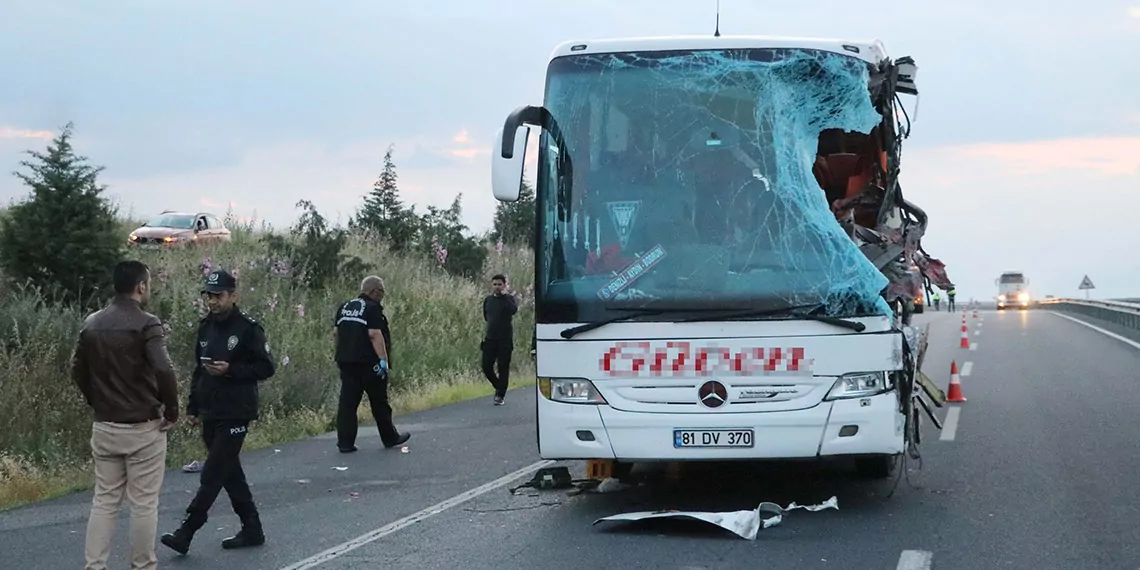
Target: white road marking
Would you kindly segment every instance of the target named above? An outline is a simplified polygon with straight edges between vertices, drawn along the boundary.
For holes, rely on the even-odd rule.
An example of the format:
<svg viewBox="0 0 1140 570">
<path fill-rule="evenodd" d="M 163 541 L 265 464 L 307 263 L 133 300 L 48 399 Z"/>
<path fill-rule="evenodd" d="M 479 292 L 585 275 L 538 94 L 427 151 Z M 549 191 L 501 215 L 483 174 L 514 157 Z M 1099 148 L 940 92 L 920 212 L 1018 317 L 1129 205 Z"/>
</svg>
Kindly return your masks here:
<svg viewBox="0 0 1140 570">
<path fill-rule="evenodd" d="M 976 351 L 978 347 L 978 343 L 976 342 L 974 342 L 970 344 L 970 346 L 969 350 L 974 351 Z"/>
<path fill-rule="evenodd" d="M 967 361 L 963 363 L 960 373 L 960 377 L 965 377 L 969 376 L 972 370 L 973 362 L 971 361 Z"/>
<path fill-rule="evenodd" d="M 956 431 L 958 426 L 961 408 L 957 406 L 953 406 L 948 409 L 940 436 L 940 441 L 953 441 L 956 435 Z"/>
<path fill-rule="evenodd" d="M 975 330 L 974 333 L 975 336 L 980 335 L 981 330 Z"/>
<path fill-rule="evenodd" d="M 915 550 L 904 550 L 901 554 L 895 570 L 931 570 L 932 566 L 932 552 Z"/>
<path fill-rule="evenodd" d="M 1112 332 L 1075 318 L 1058 312 L 1049 311 L 1050 314 L 1067 319 L 1079 324 L 1083 325 L 1117 340 L 1125 343 L 1135 348 L 1140 349 L 1140 343 L 1137 342 Z"/>
<path fill-rule="evenodd" d="M 355 549 L 385 537 L 395 532 L 503 486 L 532 472 L 555 463 L 555 461 L 545 460 L 532 464 L 493 481 L 455 496 L 341 544 L 296 563 L 283 568 L 280 570 L 302 570 L 312 568 L 341 556 Z"/>
</svg>

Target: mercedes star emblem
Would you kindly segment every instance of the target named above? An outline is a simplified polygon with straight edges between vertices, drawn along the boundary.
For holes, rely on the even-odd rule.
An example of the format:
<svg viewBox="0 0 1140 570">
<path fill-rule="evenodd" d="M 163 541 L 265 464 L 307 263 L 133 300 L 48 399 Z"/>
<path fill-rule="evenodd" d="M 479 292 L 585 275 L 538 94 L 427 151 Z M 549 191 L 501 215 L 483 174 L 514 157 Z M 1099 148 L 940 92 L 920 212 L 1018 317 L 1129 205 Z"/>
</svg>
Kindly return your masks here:
<svg viewBox="0 0 1140 570">
<path fill-rule="evenodd" d="M 717 381 L 709 381 L 700 386 L 698 393 L 699 400 L 705 406 L 711 408 L 716 408 L 721 406 L 727 402 L 727 389 L 723 384 Z"/>
</svg>

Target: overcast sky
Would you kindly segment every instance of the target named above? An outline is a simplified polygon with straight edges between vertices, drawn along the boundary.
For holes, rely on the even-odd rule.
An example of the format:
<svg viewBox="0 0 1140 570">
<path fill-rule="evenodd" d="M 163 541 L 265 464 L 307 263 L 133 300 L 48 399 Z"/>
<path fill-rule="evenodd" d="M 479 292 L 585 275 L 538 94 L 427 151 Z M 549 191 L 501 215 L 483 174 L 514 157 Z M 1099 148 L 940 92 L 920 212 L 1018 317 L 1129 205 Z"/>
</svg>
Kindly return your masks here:
<svg viewBox="0 0 1140 570">
<path fill-rule="evenodd" d="M 0 200 L 24 197 L 26 190 L 13 175 L 25 149 L 41 149 L 63 123 L 75 121 L 77 151 L 106 167 L 103 180 L 124 209 L 145 217 L 166 208 L 214 210 L 222 215 L 231 203 L 238 216 L 266 219 L 281 227 L 293 221 L 296 201 L 309 198 L 329 217 L 347 220 L 378 175 L 385 149 L 393 143 L 405 201 L 446 206 L 462 191 L 466 223 L 475 230 L 488 228 L 495 205 L 490 189 L 489 147 L 506 114 L 518 105 L 541 102 L 544 67 L 552 48 L 562 40 L 629 35 L 712 34 L 715 0 L 440 0 L 416 2 L 346 0 L 332 4 L 284 0 L 118 0 L 98 3 L 73 0 L 5 0 L 0 26 Z M 904 147 L 903 187 L 907 197 L 932 215 L 924 249 L 945 262 L 963 297 L 993 298 L 995 278 L 1006 269 L 1024 270 L 1036 295 L 1074 296 L 1085 273 L 1096 283 L 1095 297 L 1140 296 L 1140 225 L 1135 221 L 1140 199 L 1140 0 L 1080 2 L 1048 0 L 959 0 L 955 2 L 772 2 L 721 0 L 722 32 L 881 39 L 892 56 L 911 55 L 918 61 L 921 98 L 913 134 Z"/>
</svg>

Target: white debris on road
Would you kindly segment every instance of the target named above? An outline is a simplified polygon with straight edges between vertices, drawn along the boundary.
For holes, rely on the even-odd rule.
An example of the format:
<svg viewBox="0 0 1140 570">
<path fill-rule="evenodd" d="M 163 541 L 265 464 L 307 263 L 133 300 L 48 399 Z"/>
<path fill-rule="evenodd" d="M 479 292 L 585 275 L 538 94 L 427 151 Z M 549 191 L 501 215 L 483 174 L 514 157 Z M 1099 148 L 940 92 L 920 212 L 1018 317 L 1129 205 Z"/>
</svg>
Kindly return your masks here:
<svg viewBox="0 0 1140 570">
<path fill-rule="evenodd" d="M 617 478 L 606 478 L 594 488 L 593 492 L 598 493 L 609 493 L 621 491 L 629 488 L 629 485 L 621 483 Z"/>
<path fill-rule="evenodd" d="M 828 500 L 820 504 L 807 506 L 791 503 L 785 508 L 770 502 L 763 502 L 756 509 L 731 512 L 699 512 L 670 510 L 662 511 L 649 511 L 614 515 L 596 520 L 593 524 L 601 522 L 634 521 L 668 518 L 684 518 L 702 521 L 719 526 L 749 540 L 754 540 L 760 528 L 769 528 L 782 522 L 783 515 L 792 510 L 803 509 L 814 512 L 830 508 L 838 510 L 837 497 L 833 496 Z"/>
</svg>

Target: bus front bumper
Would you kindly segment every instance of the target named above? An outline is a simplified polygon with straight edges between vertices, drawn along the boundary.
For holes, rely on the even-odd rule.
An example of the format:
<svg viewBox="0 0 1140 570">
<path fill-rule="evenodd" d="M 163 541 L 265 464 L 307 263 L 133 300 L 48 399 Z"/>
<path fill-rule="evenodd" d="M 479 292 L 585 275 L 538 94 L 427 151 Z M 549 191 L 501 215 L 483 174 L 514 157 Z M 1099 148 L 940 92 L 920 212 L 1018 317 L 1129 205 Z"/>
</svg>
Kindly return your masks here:
<svg viewBox="0 0 1140 570">
<path fill-rule="evenodd" d="M 540 456 L 544 459 L 611 459 L 630 462 L 753 459 L 799 459 L 831 456 L 897 454 L 904 450 L 904 417 L 898 410 L 897 393 L 891 392 L 876 396 L 824 402 L 808 409 L 789 411 L 730 413 L 660 413 L 619 411 L 607 405 L 568 404 L 549 400 L 538 393 L 538 435 Z"/>
</svg>

